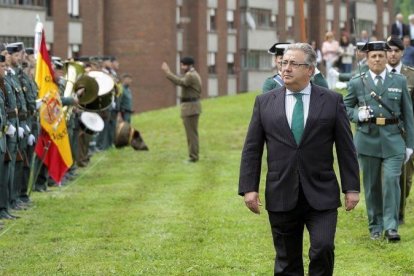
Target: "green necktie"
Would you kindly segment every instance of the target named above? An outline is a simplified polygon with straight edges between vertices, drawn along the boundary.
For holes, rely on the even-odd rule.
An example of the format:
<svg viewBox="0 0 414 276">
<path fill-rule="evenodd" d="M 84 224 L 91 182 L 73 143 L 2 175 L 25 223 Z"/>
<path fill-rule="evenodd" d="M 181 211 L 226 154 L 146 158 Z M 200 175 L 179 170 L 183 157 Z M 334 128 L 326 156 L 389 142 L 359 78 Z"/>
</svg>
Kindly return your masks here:
<svg viewBox="0 0 414 276">
<path fill-rule="evenodd" d="M 377 84 L 376 85 L 378 89 L 377 93 L 378 91 L 378 93 L 382 91 L 383 84 L 382 79 L 382 77 L 378 75 L 376 76 L 377 82 Z"/>
<path fill-rule="evenodd" d="M 293 110 L 291 128 L 293 134 L 295 139 L 296 143 L 299 144 L 304 130 L 304 111 L 302 97 L 303 93 L 293 93 L 295 94 L 291 94 L 296 98 L 296 103 Z"/>
</svg>

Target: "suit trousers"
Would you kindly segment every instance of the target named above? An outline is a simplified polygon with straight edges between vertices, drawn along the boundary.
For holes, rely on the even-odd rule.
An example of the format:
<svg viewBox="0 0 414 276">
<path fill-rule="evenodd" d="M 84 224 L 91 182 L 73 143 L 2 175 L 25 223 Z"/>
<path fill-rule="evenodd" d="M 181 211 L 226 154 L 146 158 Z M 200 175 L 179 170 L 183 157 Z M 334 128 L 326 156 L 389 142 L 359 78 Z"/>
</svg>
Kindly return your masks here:
<svg viewBox="0 0 414 276">
<path fill-rule="evenodd" d="M 198 128 L 199 114 L 188 116 L 183 116 L 182 118 L 186 133 L 188 149 L 189 153 L 189 158 L 194 161 L 197 161 L 199 158 L 199 143 Z"/>
<path fill-rule="evenodd" d="M 310 237 L 310 243 L 309 256 L 310 260 L 309 267 L 309 276 L 320 275 L 332 275 L 334 267 L 334 242 L 338 213 L 337 209 L 321 210 L 312 209 L 301 189 L 299 193 L 298 203 L 293 210 L 284 212 L 274 212 L 268 211 L 271 228 L 276 255 L 274 270 L 274 275 L 304 275 L 303 258 L 303 235 L 305 225 L 308 230 Z"/>
<path fill-rule="evenodd" d="M 400 201 L 400 182 L 401 168 L 404 161 L 404 153 L 386 158 L 381 158 L 359 154 L 360 165 L 363 173 L 363 181 L 367 213 L 368 217 L 369 229 L 370 233 L 377 232 L 381 232 L 384 230 L 398 229 L 398 217 Z"/>
</svg>

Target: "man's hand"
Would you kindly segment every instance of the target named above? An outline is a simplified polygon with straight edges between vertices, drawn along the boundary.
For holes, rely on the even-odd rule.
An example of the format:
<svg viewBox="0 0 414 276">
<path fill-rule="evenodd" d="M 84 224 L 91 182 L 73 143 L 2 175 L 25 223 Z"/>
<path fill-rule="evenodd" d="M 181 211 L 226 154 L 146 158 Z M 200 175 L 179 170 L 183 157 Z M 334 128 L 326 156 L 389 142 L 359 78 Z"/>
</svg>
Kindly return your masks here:
<svg viewBox="0 0 414 276">
<path fill-rule="evenodd" d="M 253 213 L 260 214 L 260 211 L 259 206 L 261 206 L 262 205 L 260 201 L 259 196 L 257 192 L 249 192 L 244 194 L 244 200 L 246 205 Z"/>
<path fill-rule="evenodd" d="M 161 68 L 165 73 L 169 73 L 170 71 L 170 69 L 167 63 L 165 62 L 163 62 L 161 66 Z"/>
<path fill-rule="evenodd" d="M 357 192 L 347 192 L 345 195 L 345 205 L 346 211 L 349 211 L 355 208 L 359 201 L 359 193 Z"/>
<path fill-rule="evenodd" d="M 413 149 L 409 148 L 406 148 L 406 151 L 405 160 L 404 164 L 408 162 L 410 158 L 413 153 Z"/>
</svg>

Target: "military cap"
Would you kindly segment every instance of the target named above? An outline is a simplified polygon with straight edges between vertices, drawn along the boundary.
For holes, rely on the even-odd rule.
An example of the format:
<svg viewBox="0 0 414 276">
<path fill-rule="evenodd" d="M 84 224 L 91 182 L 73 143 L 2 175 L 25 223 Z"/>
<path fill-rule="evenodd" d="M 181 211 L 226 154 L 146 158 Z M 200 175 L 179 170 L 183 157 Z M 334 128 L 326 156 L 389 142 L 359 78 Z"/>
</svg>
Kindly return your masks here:
<svg viewBox="0 0 414 276">
<path fill-rule="evenodd" d="M 17 46 L 19 52 L 23 50 L 24 49 L 24 45 L 23 42 L 14 42 L 16 43 L 11 43 L 7 45 L 10 46 Z"/>
<path fill-rule="evenodd" d="M 25 51 L 27 55 L 33 55 L 34 53 L 34 49 L 32 48 L 26 48 Z"/>
<path fill-rule="evenodd" d="M 268 53 L 272 54 L 276 56 L 280 56 L 283 55 L 285 50 L 290 43 L 286 42 L 281 42 L 283 43 L 276 43 L 269 48 Z"/>
<path fill-rule="evenodd" d="M 99 58 L 101 59 L 100 60 L 104 61 L 108 61 L 109 60 L 110 62 L 112 57 L 110 56 L 103 56 Z"/>
<path fill-rule="evenodd" d="M 5 62 L 5 56 L 4 55 L 0 55 L 0 62 Z"/>
<path fill-rule="evenodd" d="M 57 69 L 61 69 L 63 68 L 63 64 L 61 58 L 56 56 L 52 56 L 51 59 L 56 68 Z"/>
<path fill-rule="evenodd" d="M 359 51 L 360 50 L 368 43 L 364 42 L 358 42 L 356 43 L 356 47 Z"/>
<path fill-rule="evenodd" d="M 189 56 L 181 58 L 180 62 L 185 65 L 194 65 L 194 59 L 191 57 L 187 57 Z"/>
<path fill-rule="evenodd" d="M 118 59 L 114 56 L 110 56 L 110 58 L 111 62 L 115 61 Z"/>
<path fill-rule="evenodd" d="M 365 52 L 374 51 L 386 51 L 390 50 L 390 48 L 386 42 L 382 41 L 371 41 L 373 42 L 369 42 L 360 50 L 363 51 L 367 51 Z"/>
<path fill-rule="evenodd" d="M 19 52 L 19 47 L 16 45 L 10 45 L 10 44 L 6 46 L 6 48 L 9 54 L 11 54 Z"/>
<path fill-rule="evenodd" d="M 388 45 L 390 46 L 394 46 L 398 48 L 400 50 L 404 50 L 404 46 L 401 39 L 399 37 L 392 35 L 394 36 L 389 36 L 387 40 Z"/>
</svg>

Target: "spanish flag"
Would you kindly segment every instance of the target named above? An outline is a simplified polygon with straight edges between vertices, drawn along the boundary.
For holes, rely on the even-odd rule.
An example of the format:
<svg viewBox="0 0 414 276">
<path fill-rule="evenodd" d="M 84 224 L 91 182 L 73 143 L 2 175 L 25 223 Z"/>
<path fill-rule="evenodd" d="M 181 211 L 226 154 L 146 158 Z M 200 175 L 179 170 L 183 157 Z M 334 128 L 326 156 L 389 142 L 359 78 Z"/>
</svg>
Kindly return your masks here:
<svg viewBox="0 0 414 276">
<path fill-rule="evenodd" d="M 42 28 L 40 46 L 37 54 L 37 58 L 35 80 L 39 89 L 38 96 L 42 103 L 39 111 L 41 130 L 35 150 L 36 153 L 46 166 L 50 176 L 55 182 L 60 182 L 67 171 L 73 163 L 65 118 L 62 108 L 62 104 L 60 99 L 59 90 L 54 80 L 54 74 L 51 66 L 50 59 L 46 46 L 44 31 Z"/>
</svg>

